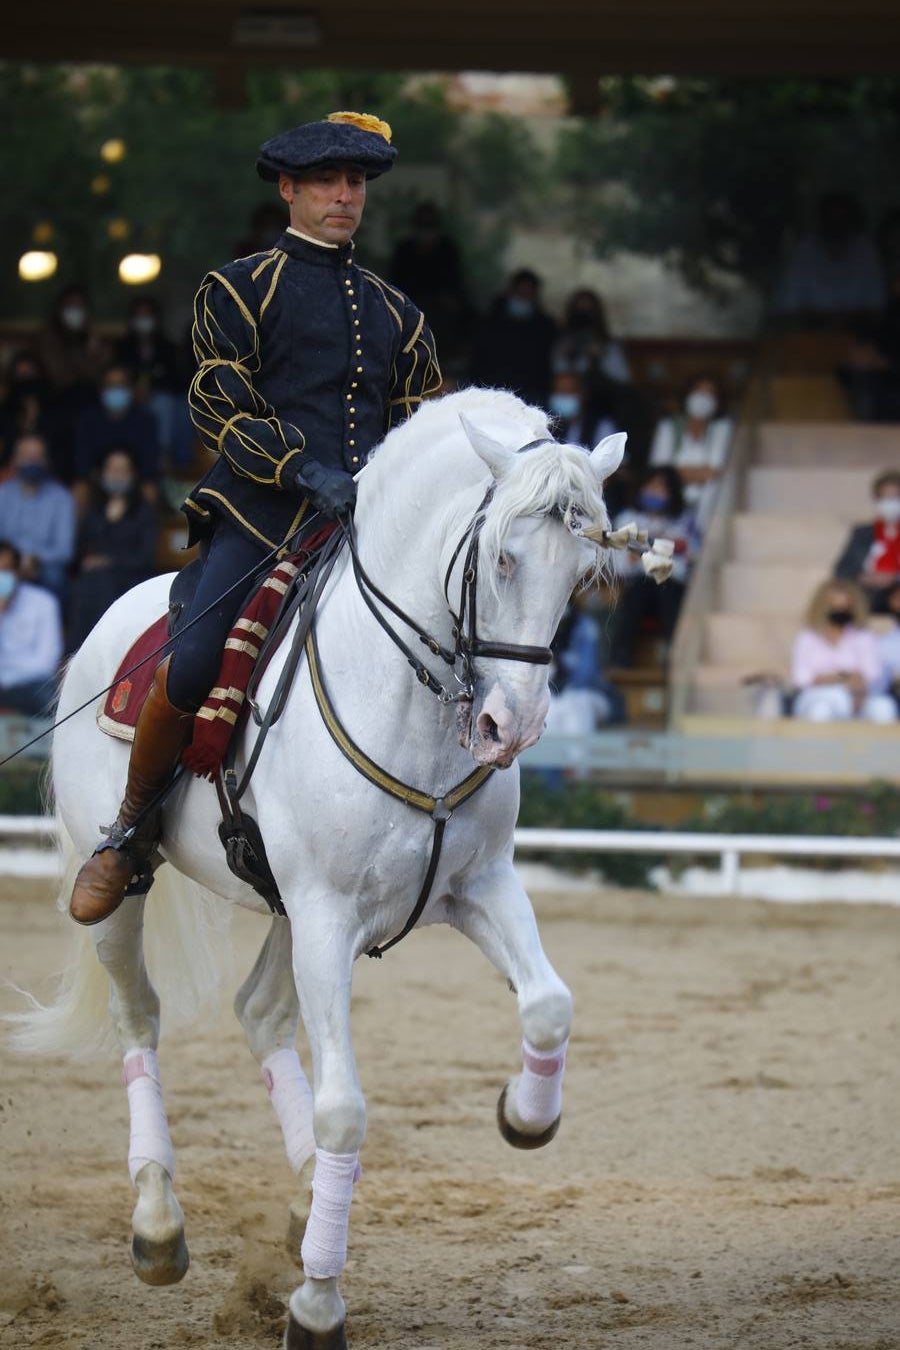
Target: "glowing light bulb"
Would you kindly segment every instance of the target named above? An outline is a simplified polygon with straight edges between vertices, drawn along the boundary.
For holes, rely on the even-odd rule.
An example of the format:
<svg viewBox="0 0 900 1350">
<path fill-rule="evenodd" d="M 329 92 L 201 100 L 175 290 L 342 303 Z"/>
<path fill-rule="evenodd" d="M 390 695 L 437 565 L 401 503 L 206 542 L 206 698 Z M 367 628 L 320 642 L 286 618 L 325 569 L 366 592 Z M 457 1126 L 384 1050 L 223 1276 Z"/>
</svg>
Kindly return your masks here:
<svg viewBox="0 0 900 1350">
<path fill-rule="evenodd" d="M 18 264 L 18 272 L 21 279 L 30 282 L 42 281 L 54 275 L 57 269 L 58 262 L 57 255 L 50 251 L 28 250 L 20 258 Z"/>
<path fill-rule="evenodd" d="M 129 222 L 123 218 L 115 218 L 108 222 L 107 231 L 109 238 L 115 241 L 122 241 L 128 238 L 131 228 Z"/>
<path fill-rule="evenodd" d="M 53 225 L 46 221 L 41 221 L 34 225 L 32 233 L 32 239 L 35 244 L 46 244 L 53 238 L 54 232 Z"/>
<path fill-rule="evenodd" d="M 108 192 L 111 186 L 111 182 L 108 176 L 104 174 L 97 174 L 91 181 L 90 187 L 92 192 L 96 195 L 102 195 Z"/>
<path fill-rule="evenodd" d="M 121 260 L 118 271 L 119 277 L 122 282 L 129 285 L 139 285 L 148 283 L 156 279 L 161 269 L 161 258 L 156 254 L 131 253 Z"/>
<path fill-rule="evenodd" d="M 107 163 L 111 164 L 120 162 L 125 157 L 126 151 L 125 141 L 120 138 L 111 138 L 104 142 L 100 148 L 100 156 Z"/>
</svg>

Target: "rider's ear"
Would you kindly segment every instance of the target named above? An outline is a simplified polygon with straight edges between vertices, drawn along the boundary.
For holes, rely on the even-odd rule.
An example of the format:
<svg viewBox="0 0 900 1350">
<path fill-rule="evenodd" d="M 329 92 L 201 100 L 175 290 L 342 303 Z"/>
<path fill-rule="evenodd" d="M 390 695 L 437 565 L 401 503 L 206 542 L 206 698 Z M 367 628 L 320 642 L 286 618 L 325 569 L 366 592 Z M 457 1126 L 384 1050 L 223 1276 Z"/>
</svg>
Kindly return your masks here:
<svg viewBox="0 0 900 1350">
<path fill-rule="evenodd" d="M 620 432 L 603 438 L 590 454 L 590 462 L 595 472 L 603 482 L 610 477 L 618 468 L 622 461 L 628 433 Z"/>
<path fill-rule="evenodd" d="M 461 424 L 472 447 L 490 470 L 494 479 L 499 480 L 516 457 L 515 453 L 478 428 L 462 414 L 459 414 Z"/>
</svg>

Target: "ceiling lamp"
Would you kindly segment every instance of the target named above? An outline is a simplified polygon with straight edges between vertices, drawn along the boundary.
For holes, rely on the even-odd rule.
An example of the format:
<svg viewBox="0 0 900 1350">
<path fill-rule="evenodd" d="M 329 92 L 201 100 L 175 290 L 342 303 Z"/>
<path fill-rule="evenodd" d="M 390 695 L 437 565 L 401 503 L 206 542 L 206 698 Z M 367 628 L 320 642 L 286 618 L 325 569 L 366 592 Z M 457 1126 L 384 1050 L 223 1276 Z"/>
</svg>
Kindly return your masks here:
<svg viewBox="0 0 900 1350">
<path fill-rule="evenodd" d="M 28 282 L 36 282 L 45 280 L 54 275 L 57 269 L 58 262 L 57 255 L 51 251 L 29 250 L 22 254 L 18 263 L 18 272 L 21 279 Z"/>
<path fill-rule="evenodd" d="M 161 268 L 161 260 L 158 254 L 150 253 L 135 253 L 127 254 L 120 262 L 118 272 L 120 280 L 127 285 L 141 285 L 154 281 L 159 275 Z"/>
<path fill-rule="evenodd" d="M 100 156 L 107 163 L 111 164 L 120 162 L 125 157 L 126 151 L 125 141 L 120 138 L 111 138 L 104 142 L 100 148 Z"/>
</svg>

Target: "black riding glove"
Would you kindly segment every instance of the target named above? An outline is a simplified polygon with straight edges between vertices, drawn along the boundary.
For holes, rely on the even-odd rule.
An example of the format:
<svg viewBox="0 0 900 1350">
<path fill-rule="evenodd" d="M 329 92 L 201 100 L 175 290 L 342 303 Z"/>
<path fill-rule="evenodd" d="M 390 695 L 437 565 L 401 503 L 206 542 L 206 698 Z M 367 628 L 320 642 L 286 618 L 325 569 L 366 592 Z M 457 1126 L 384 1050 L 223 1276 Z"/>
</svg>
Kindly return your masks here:
<svg viewBox="0 0 900 1350">
<path fill-rule="evenodd" d="M 356 502 L 357 488 L 352 476 L 344 470 L 328 466 L 311 459 L 297 473 L 294 480 L 296 488 L 301 495 L 308 496 L 316 510 L 331 518 L 351 512 Z"/>
</svg>

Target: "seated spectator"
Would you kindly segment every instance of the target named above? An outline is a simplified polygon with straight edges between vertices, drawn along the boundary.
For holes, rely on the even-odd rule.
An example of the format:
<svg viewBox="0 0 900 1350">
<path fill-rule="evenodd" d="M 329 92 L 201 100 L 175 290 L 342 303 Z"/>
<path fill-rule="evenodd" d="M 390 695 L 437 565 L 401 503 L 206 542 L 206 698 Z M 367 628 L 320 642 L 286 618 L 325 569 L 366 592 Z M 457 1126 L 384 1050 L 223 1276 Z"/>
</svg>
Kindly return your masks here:
<svg viewBox="0 0 900 1350">
<path fill-rule="evenodd" d="M 590 734 L 600 725 L 624 721 L 624 701 L 620 692 L 605 678 L 600 661 L 600 621 L 580 597 L 568 606 L 553 641 L 554 665 L 551 677 L 551 701 L 547 719 L 547 733 L 558 735 Z"/>
<path fill-rule="evenodd" d="M 413 300 L 426 315 L 436 339 L 443 364 L 458 358 L 467 335 L 470 319 L 470 309 L 465 290 L 460 253 L 457 245 L 444 228 L 440 212 L 434 203 L 425 200 L 417 205 L 412 216 L 410 233 L 400 239 L 392 257 L 388 273 L 389 280 Z"/>
<path fill-rule="evenodd" d="M 96 401 L 97 386 L 104 367 L 110 359 L 110 347 L 94 329 L 89 298 L 84 286 L 75 284 L 65 287 L 59 295 L 39 336 L 37 351 L 50 382 L 53 396 L 53 412 L 57 419 L 64 461 L 61 476 L 65 482 L 71 481 L 71 456 L 73 452 L 75 423 L 81 410 Z"/>
<path fill-rule="evenodd" d="M 188 380 L 181 366 L 176 345 L 163 333 L 160 306 L 153 296 L 137 296 L 130 306 L 127 331 L 118 344 L 116 354 L 117 363 L 133 374 L 136 405 L 148 408 L 156 420 L 158 438 L 162 454 L 172 467 L 180 468 L 190 464 L 193 455 L 194 439 L 187 401 Z"/>
<path fill-rule="evenodd" d="M 879 652 L 884 668 L 884 678 L 883 691 L 893 697 L 896 704 L 900 707 L 900 585 L 896 585 L 886 592 L 886 612 L 894 621 L 893 626 L 879 638 Z"/>
<path fill-rule="evenodd" d="M 577 371 L 589 385 L 598 377 L 625 383 L 631 382 L 631 373 L 623 347 L 611 337 L 603 303 L 599 295 L 589 288 L 579 288 L 571 294 L 566 303 L 562 328 L 553 350 L 553 370 L 558 371 Z"/>
<path fill-rule="evenodd" d="M 23 434 L 34 433 L 42 437 L 48 445 L 55 466 L 54 443 L 56 420 L 51 411 L 51 395 L 50 386 L 39 358 L 30 351 L 23 349 L 13 354 L 7 370 L 6 393 L 0 408 L 0 465 L 7 468 L 14 443 Z"/>
<path fill-rule="evenodd" d="M 613 528 L 620 528 L 632 520 L 652 538 L 658 536 L 672 540 L 676 546 L 671 578 L 661 586 L 645 575 L 639 554 L 615 550 L 612 555 L 614 569 L 621 582 L 615 611 L 611 658 L 612 667 L 629 668 L 633 665 L 635 648 L 642 625 L 647 617 L 659 621 L 662 638 L 668 645 L 674 633 L 691 566 L 700 544 L 692 513 L 686 510 L 680 475 L 671 465 L 665 465 L 648 472 L 637 497 L 637 511 L 624 511 L 613 521 Z"/>
<path fill-rule="evenodd" d="M 39 434 L 27 433 L 18 438 L 14 445 L 11 460 L 12 478 L 0 484 L 0 537 L 9 541 L 21 554 L 20 571 L 22 578 L 51 590 L 61 599 L 65 594 L 68 568 L 74 552 L 75 532 L 75 509 L 72 494 L 52 477 L 46 441 Z"/>
<path fill-rule="evenodd" d="M 884 274 L 876 245 L 866 232 L 864 214 L 858 201 L 847 192 L 833 192 L 822 197 L 818 204 L 815 228 L 799 239 L 788 258 L 775 301 L 776 312 L 808 322 L 850 318 L 856 315 L 880 310 L 885 302 Z"/>
<path fill-rule="evenodd" d="M 574 370 L 559 371 L 554 377 L 548 403 L 555 420 L 554 434 L 560 441 L 593 449 L 601 439 L 620 430 L 606 409 L 596 408 L 592 403 L 584 378 Z"/>
<path fill-rule="evenodd" d="M 149 500 L 156 500 L 159 468 L 159 445 L 156 421 L 147 410 L 136 405 L 133 383 L 128 369 L 120 364 L 108 366 L 103 375 L 100 390 L 100 404 L 84 410 L 78 419 L 75 447 L 75 477 L 79 487 L 79 498 L 82 503 L 88 498 L 90 480 L 96 475 L 109 449 L 127 446 L 137 461 L 142 488 Z"/>
<path fill-rule="evenodd" d="M 45 590 L 30 584 L 20 577 L 20 552 L 7 540 L 0 540 L 0 708 L 17 711 L 29 716 L 39 716 L 49 711 L 56 699 L 55 680 L 63 649 L 59 606 L 55 597 Z"/>
<path fill-rule="evenodd" d="M 860 420 L 870 422 L 900 422 L 900 269 L 891 275 L 889 299 L 884 311 L 869 322 L 857 324 L 845 358 L 837 371 L 847 390 L 854 416 Z"/>
<path fill-rule="evenodd" d="M 77 551 L 78 573 L 72 584 L 68 630 L 68 651 L 76 651 L 109 606 L 128 590 L 153 575 L 158 533 L 156 514 L 141 492 L 137 464 L 128 449 L 114 448 L 105 456 L 79 531 Z"/>
<path fill-rule="evenodd" d="M 854 526 L 834 567 L 835 577 L 854 582 L 863 588 L 873 612 L 885 613 L 887 592 L 900 580 L 900 471 L 888 470 L 878 475 L 872 483 L 872 494 L 875 501 L 873 522 Z"/>
<path fill-rule="evenodd" d="M 557 334 L 556 324 L 540 306 L 541 281 L 531 269 L 521 269 L 512 275 L 504 293 L 497 298 L 489 314 L 479 323 L 476 333 L 470 376 L 474 384 L 510 389 L 530 404 L 546 406 L 551 382 L 551 353 Z"/>
<path fill-rule="evenodd" d="M 792 712 L 795 717 L 815 721 L 826 721 L 859 719 L 882 723 L 893 721 L 897 716 L 897 705 L 884 691 L 885 674 L 876 636 L 866 628 L 868 609 L 864 593 L 853 583 L 831 579 L 822 583 L 812 596 L 803 630 L 795 638 L 792 655 L 791 678 L 795 693 Z"/>
<path fill-rule="evenodd" d="M 702 375 L 695 378 L 686 389 L 682 414 L 662 419 L 656 429 L 649 459 L 649 468 L 671 465 L 678 469 L 684 486 L 684 499 L 693 512 L 698 528 L 703 532 L 707 526 L 715 499 L 717 483 L 726 464 L 732 433 L 732 422 L 723 412 L 720 386 L 717 379 L 710 375 Z"/>
</svg>

